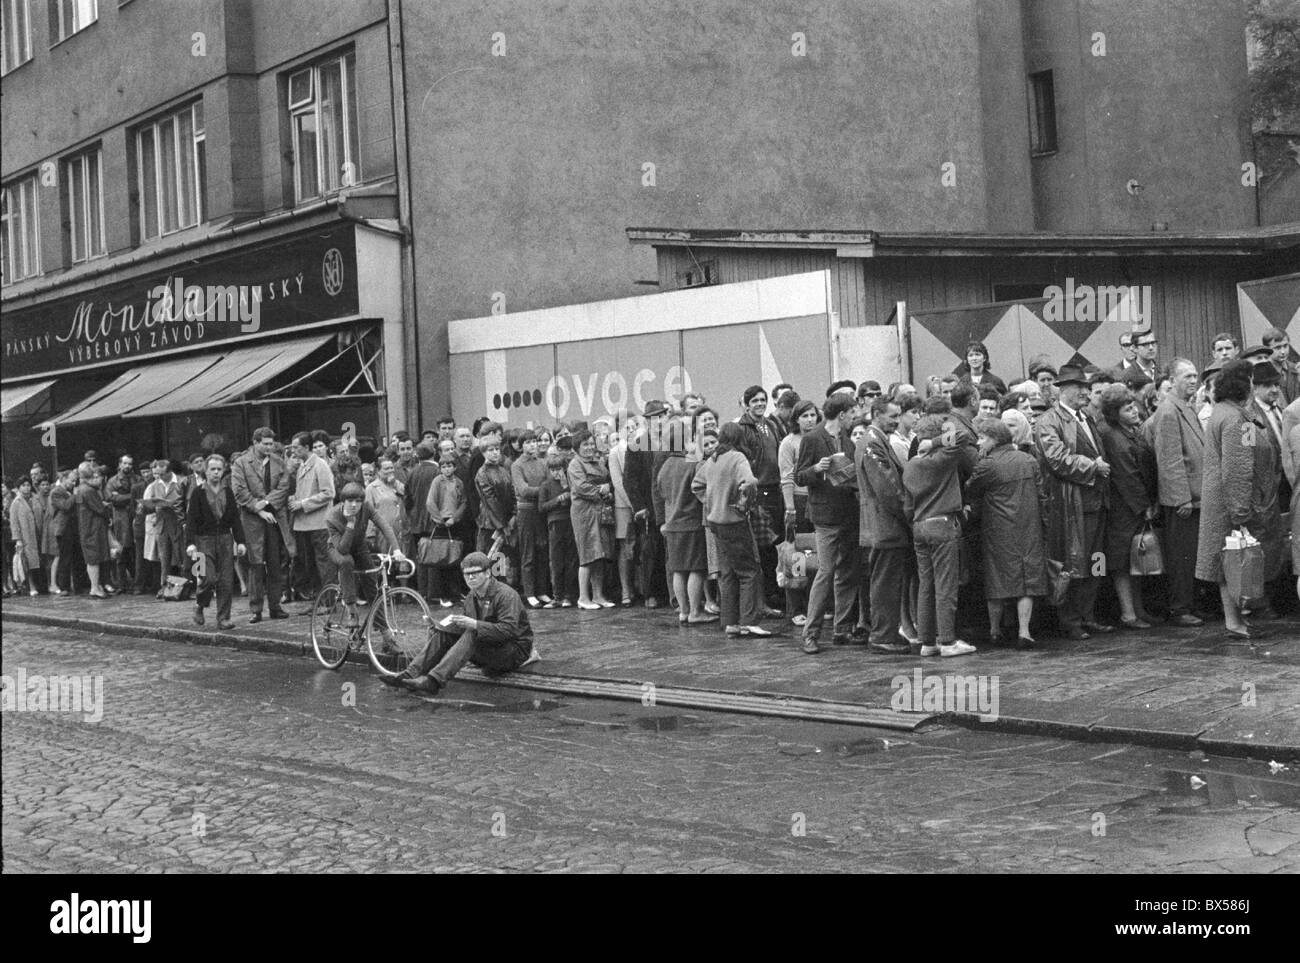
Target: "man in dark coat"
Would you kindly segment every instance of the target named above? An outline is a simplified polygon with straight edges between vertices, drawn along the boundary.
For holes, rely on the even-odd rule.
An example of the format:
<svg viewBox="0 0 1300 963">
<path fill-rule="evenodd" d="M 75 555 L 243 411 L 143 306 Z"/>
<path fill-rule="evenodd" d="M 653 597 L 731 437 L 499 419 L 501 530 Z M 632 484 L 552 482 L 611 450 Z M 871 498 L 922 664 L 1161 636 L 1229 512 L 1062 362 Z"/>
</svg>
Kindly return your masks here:
<svg viewBox="0 0 1300 963">
<path fill-rule="evenodd" d="M 1096 622 L 1094 611 L 1099 577 L 1104 575 L 1104 555 L 1105 515 L 1110 467 L 1103 457 L 1097 428 L 1087 410 L 1090 392 L 1086 376 L 1080 367 L 1065 365 L 1054 382 L 1061 394 L 1057 403 L 1036 420 L 1034 431 L 1046 480 L 1048 496 L 1047 552 L 1050 559 L 1062 562 L 1071 576 L 1070 588 L 1057 613 L 1062 626 L 1072 640 L 1087 640 L 1091 632 L 1110 633 L 1115 627 Z"/>
<path fill-rule="evenodd" d="M 828 398 L 824 407 L 825 421 L 803 436 L 795 471 L 796 484 L 808 489 L 807 515 L 814 526 L 819 568 L 811 586 L 802 649 L 806 655 L 820 652 L 819 640 L 823 615 L 831 602 L 833 584 L 834 642 L 840 645 L 860 641 L 852 637 L 854 604 L 859 581 L 858 519 L 859 509 L 855 489 L 857 471 L 853 471 L 853 485 L 841 480 L 841 462 L 851 467 L 854 447 L 848 433 L 856 400 L 848 392 L 834 392 Z"/>
<path fill-rule="evenodd" d="M 199 625 L 205 624 L 204 611 L 216 592 L 218 628 L 225 630 L 235 627 L 230 619 L 234 582 L 234 560 L 245 553 L 244 536 L 239 509 L 232 494 L 222 483 L 226 465 L 225 458 L 217 453 L 207 457 L 204 482 L 191 489 L 186 511 L 186 526 L 189 542 L 187 553 L 196 563 L 199 588 L 192 620 Z"/>
<path fill-rule="evenodd" d="M 868 428 L 865 442 L 855 453 L 860 513 L 859 543 L 866 551 L 866 563 L 869 570 L 870 626 L 869 647 L 874 651 L 890 654 L 907 654 L 910 646 L 899 638 L 900 616 L 904 575 L 912 557 L 911 531 L 903 509 L 902 466 L 889 440 L 890 435 L 896 428 L 902 410 L 898 404 L 886 398 L 876 397 L 872 404 L 872 423 Z"/>
<path fill-rule="evenodd" d="M 647 403 L 644 410 L 645 426 L 629 441 L 624 470 L 624 486 L 637 524 L 641 526 L 639 572 L 647 609 L 666 603 L 667 587 L 664 566 L 664 539 L 660 529 L 660 520 L 655 518 L 653 496 L 654 481 L 664 459 L 658 458 L 663 425 L 669 413 L 669 407 L 664 401 L 654 400 Z"/>
<path fill-rule="evenodd" d="M 115 561 L 116 575 L 112 582 L 122 590 L 132 594 L 135 590 L 131 586 L 136 570 L 141 566 L 142 552 L 135 549 L 134 530 L 134 506 L 133 489 L 139 478 L 134 469 L 134 458 L 129 454 L 119 457 L 118 472 L 106 482 L 103 498 L 113 511 L 110 529 L 120 546 L 120 553 Z"/>
<path fill-rule="evenodd" d="M 776 544 L 784 516 L 778 455 L 780 443 L 786 432 L 779 420 L 766 414 L 768 394 L 761 386 L 752 385 L 743 392 L 742 399 L 744 410 L 737 422 L 745 432 L 743 449 L 757 482 L 756 497 L 767 516 L 767 525 L 762 528 L 755 524 L 765 597 L 768 606 L 772 606 L 781 595 L 776 580 L 777 559 Z"/>
<path fill-rule="evenodd" d="M 235 458 L 231 470 L 231 490 L 239 507 L 246 538 L 251 583 L 249 597 L 251 623 L 261 622 L 264 597 L 269 603 L 269 614 L 272 619 L 289 618 L 281 605 L 284 586 L 283 552 L 296 556 L 296 542 L 292 534 L 287 506 L 292 479 L 283 457 L 275 451 L 276 434 L 268 427 L 255 429 L 251 447 Z"/>
</svg>

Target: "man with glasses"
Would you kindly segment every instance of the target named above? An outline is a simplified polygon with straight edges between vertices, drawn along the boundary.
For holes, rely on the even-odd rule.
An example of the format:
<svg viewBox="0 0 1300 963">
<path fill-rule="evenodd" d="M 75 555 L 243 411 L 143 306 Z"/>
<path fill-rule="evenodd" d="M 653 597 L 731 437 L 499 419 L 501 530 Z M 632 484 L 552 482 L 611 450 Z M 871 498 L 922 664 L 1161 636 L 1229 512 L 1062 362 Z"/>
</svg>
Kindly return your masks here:
<svg viewBox="0 0 1300 963">
<path fill-rule="evenodd" d="M 488 555 L 472 551 L 461 563 L 462 573 L 469 590 L 464 601 L 464 614 L 452 615 L 431 627 L 428 645 L 400 676 L 383 679 L 387 683 L 436 696 L 468 661 L 492 674 L 503 674 L 540 660 L 533 643 L 533 635 L 526 608 L 517 592 L 492 576 Z"/>
</svg>

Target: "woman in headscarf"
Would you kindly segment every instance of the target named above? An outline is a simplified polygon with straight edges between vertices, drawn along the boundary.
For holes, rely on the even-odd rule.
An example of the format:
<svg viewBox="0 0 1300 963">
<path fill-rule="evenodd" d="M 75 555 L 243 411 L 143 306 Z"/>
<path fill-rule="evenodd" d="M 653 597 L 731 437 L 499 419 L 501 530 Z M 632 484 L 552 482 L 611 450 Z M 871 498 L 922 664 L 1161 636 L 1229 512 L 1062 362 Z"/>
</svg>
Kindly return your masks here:
<svg viewBox="0 0 1300 963">
<path fill-rule="evenodd" d="M 79 483 L 73 496 L 77 508 L 78 526 L 81 548 L 91 586 L 89 593 L 90 598 L 104 599 L 114 592 L 111 586 L 101 586 L 100 579 L 101 565 L 111 561 L 108 529 L 112 512 L 110 507 L 104 503 L 101 493 L 103 476 L 96 466 L 89 462 L 83 462 L 78 468 Z"/>
<path fill-rule="evenodd" d="M 1032 427 L 1028 418 L 1019 408 L 1010 408 L 1002 412 L 1001 419 L 1011 433 L 1011 443 L 1016 449 L 1033 454 Z"/>
<path fill-rule="evenodd" d="M 1015 600 L 1018 626 L 1016 649 L 1032 648 L 1035 644 L 1030 629 L 1033 611 L 1033 597 L 1047 594 L 1046 559 L 1043 535 L 1042 512 L 1044 507 L 1041 469 L 1036 458 L 1014 445 L 1011 429 L 1003 420 L 982 417 L 975 424 L 982 458 L 974 470 L 967 486 L 967 499 L 981 521 L 984 586 L 991 631 L 990 645 L 1002 645 L 1002 622 L 1006 600 Z"/>
<path fill-rule="evenodd" d="M 1101 396 L 1102 419 L 1097 424 L 1105 460 L 1111 464 L 1109 479 L 1109 505 L 1106 524 L 1106 563 L 1115 586 L 1121 609 L 1121 622 L 1127 629 L 1151 629 L 1151 618 L 1144 609 L 1140 582 L 1135 582 L 1130 573 L 1132 541 L 1157 514 L 1154 454 L 1139 430 L 1143 417 L 1138 398 L 1124 383 L 1115 383 L 1106 387 Z"/>
<path fill-rule="evenodd" d="M 576 454 L 567 467 L 571 497 L 570 514 L 579 555 L 579 608 L 590 610 L 615 606 L 604 595 L 604 569 L 606 561 L 614 557 L 614 528 L 612 514 L 612 485 L 605 459 L 599 452 L 596 438 L 590 430 L 584 428 L 575 433 L 573 438 Z M 602 509 L 607 503 L 610 509 L 608 525 L 602 521 Z"/>
</svg>

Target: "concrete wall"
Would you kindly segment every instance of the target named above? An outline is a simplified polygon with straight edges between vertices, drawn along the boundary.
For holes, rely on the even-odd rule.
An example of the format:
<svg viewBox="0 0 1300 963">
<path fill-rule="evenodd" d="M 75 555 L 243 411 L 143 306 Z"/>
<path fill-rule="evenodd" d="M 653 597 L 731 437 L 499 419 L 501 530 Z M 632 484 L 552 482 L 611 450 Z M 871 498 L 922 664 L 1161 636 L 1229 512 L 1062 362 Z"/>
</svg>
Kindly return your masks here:
<svg viewBox="0 0 1300 963">
<path fill-rule="evenodd" d="M 426 418 L 445 409 L 446 321 L 484 315 L 499 291 L 509 312 L 642 293 L 632 282 L 655 276 L 653 263 L 625 242 L 628 225 L 847 227 L 980 230 L 988 225 L 974 0 L 914 4 L 908 0 L 738 3 L 634 2 L 630 0 L 402 2 L 410 139 L 420 352 Z M 940 185 L 940 164 L 956 164 L 956 187 Z M 792 34 L 806 35 L 807 57 L 792 56 Z M 644 163 L 656 164 L 654 187 L 642 186 Z M 504 44 L 504 56 L 492 56 L 493 34 Z"/>
<path fill-rule="evenodd" d="M 1177 231 L 1239 228 L 1255 225 L 1255 191 L 1240 184 L 1241 164 L 1250 160 L 1244 5 L 1218 0 L 1190 0 L 1174 5 L 1126 0 L 1039 0 L 1023 5 L 1027 71 L 1054 70 L 1060 152 L 1032 160 L 1038 229 L 1058 231 L 1147 231 L 1158 221 Z M 1096 33 L 1104 34 L 1105 56 L 1093 55 Z M 1142 184 L 1138 195 L 1125 190 L 1130 179 Z"/>
</svg>

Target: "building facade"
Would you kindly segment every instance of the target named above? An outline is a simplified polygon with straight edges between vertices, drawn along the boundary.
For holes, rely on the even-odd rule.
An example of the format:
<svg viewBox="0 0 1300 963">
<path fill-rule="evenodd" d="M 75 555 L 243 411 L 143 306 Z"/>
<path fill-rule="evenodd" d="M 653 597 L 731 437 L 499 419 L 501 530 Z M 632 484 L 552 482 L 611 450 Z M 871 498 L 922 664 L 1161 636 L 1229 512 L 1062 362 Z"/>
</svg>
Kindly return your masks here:
<svg viewBox="0 0 1300 963">
<path fill-rule="evenodd" d="M 198 450 L 240 451 L 253 427 L 320 427 L 340 436 L 348 425 L 361 436 L 383 433 L 389 393 L 404 397 L 400 254 L 387 6 L 382 2 L 83 0 L 4 0 L 3 155 L 3 363 L 5 471 L 78 462 L 84 450 L 177 458 Z"/>
</svg>

